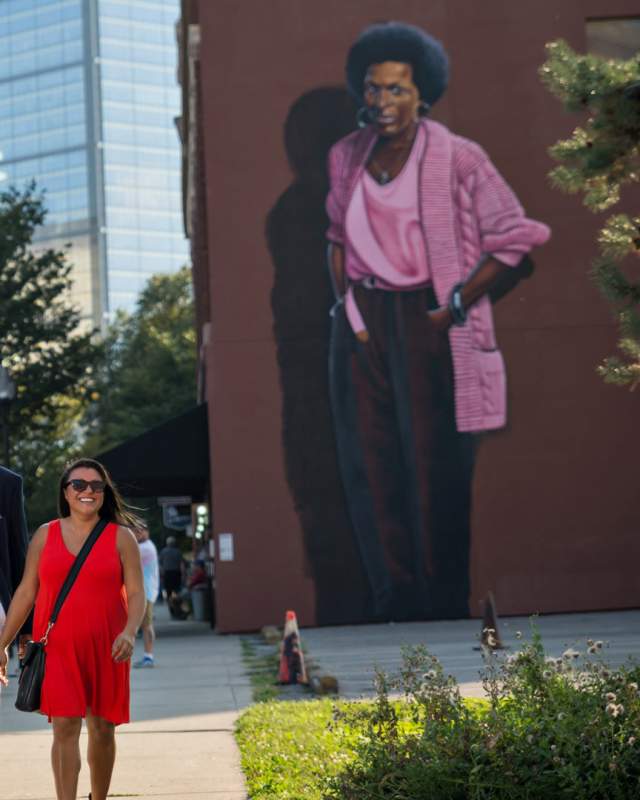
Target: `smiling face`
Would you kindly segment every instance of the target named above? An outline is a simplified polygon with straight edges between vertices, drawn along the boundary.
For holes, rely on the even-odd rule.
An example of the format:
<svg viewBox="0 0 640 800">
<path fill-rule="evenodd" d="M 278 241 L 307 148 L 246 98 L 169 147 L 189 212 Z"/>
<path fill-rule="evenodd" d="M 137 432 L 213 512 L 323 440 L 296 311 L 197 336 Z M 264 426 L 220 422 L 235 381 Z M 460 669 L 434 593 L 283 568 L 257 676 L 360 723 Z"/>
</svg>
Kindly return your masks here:
<svg viewBox="0 0 640 800">
<path fill-rule="evenodd" d="M 380 135 L 389 138 L 401 136 L 417 121 L 420 101 L 419 90 L 413 81 L 411 64 L 391 61 L 382 63 L 370 65 L 364 80 L 364 100 L 366 105 L 372 112 L 373 123 Z"/>
<path fill-rule="evenodd" d="M 64 489 L 64 495 L 69 505 L 71 512 L 85 516 L 91 516 L 97 513 L 103 504 L 104 500 L 104 491 L 95 491 L 90 484 L 81 490 L 76 489 L 71 482 L 79 479 L 88 482 L 95 481 L 104 482 L 102 477 L 97 470 L 87 467 L 78 467 L 73 469 L 67 478 L 67 485 Z"/>
</svg>

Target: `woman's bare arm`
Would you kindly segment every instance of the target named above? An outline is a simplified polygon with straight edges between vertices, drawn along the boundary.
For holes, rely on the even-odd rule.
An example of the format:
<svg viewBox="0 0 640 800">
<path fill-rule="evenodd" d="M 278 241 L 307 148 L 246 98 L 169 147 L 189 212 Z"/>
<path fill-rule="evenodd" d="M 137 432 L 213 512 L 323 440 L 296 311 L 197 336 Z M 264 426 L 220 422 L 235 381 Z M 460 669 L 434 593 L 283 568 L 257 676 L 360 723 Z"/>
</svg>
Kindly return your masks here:
<svg viewBox="0 0 640 800">
<path fill-rule="evenodd" d="M 27 619 L 34 605 L 39 586 L 38 570 L 41 553 L 47 538 L 48 525 L 43 525 L 35 533 L 29 545 L 22 579 L 15 592 L 8 610 L 5 623 L 0 636 L 0 683 L 7 684 L 6 671 L 7 658 L 6 651 Z"/>
<path fill-rule="evenodd" d="M 345 294 L 347 289 L 344 262 L 345 262 L 344 253 L 344 248 L 338 244 L 330 242 L 327 251 L 329 270 L 333 288 L 334 294 L 337 300 Z"/>
<path fill-rule="evenodd" d="M 117 545 L 123 568 L 124 583 L 127 595 L 128 611 L 127 623 L 124 629 L 116 638 L 113 644 L 112 651 L 113 658 L 117 661 L 122 661 L 129 658 L 133 650 L 136 633 L 143 619 L 146 602 L 139 546 L 133 534 L 126 528 L 119 526 L 117 536 Z"/>
<path fill-rule="evenodd" d="M 347 291 L 347 278 L 345 268 L 345 255 L 343 246 L 330 241 L 328 248 L 328 263 L 334 294 L 337 300 L 343 298 Z M 364 343 L 369 342 L 369 334 L 365 329 L 356 333 L 358 340 Z"/>
<path fill-rule="evenodd" d="M 35 533 L 29 545 L 22 579 L 15 592 L 8 610 L 5 624 L 0 637 L 0 649 L 6 648 L 15 638 L 28 616 L 34 605 L 39 586 L 38 570 L 40 555 L 47 538 L 47 525 L 43 525 Z"/>
<path fill-rule="evenodd" d="M 502 274 L 512 268 L 491 257 L 489 257 L 477 266 L 469 276 L 465 282 L 461 290 L 462 301 L 465 308 L 469 308 L 490 290 Z"/>
<path fill-rule="evenodd" d="M 469 276 L 461 288 L 461 297 L 464 308 L 467 309 L 487 293 L 503 273 L 511 268 L 492 257 L 489 257 L 478 265 Z M 453 319 L 448 305 L 444 305 L 428 313 L 432 320 L 438 329 L 444 330 L 451 326 Z"/>
</svg>

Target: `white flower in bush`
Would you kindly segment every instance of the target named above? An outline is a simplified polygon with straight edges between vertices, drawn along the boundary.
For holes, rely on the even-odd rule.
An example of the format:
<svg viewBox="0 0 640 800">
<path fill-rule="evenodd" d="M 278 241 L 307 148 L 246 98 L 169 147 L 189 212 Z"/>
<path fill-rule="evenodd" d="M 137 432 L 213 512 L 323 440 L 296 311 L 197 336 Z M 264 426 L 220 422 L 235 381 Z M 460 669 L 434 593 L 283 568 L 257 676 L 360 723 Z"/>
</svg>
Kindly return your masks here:
<svg viewBox="0 0 640 800">
<path fill-rule="evenodd" d="M 616 718 L 623 715 L 625 710 L 624 706 L 621 704 L 617 704 L 613 702 L 609 702 L 606 707 L 605 710 L 608 715 L 614 718 Z"/>
</svg>

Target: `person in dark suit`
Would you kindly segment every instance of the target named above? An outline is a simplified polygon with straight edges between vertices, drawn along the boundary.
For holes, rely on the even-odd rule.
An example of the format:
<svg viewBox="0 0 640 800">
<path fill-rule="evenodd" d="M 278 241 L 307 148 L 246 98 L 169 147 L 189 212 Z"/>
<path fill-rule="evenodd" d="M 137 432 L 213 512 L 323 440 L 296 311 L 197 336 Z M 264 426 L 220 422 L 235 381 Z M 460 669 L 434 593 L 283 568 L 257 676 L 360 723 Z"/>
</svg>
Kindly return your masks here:
<svg viewBox="0 0 640 800">
<path fill-rule="evenodd" d="M 24 507 L 23 488 L 22 477 L 0 465 L 0 629 L 2 628 L 5 613 L 8 608 L 14 592 L 21 580 L 24 568 L 28 542 L 27 528 Z M 22 628 L 20 642 L 28 638 L 31 628 L 31 616 Z"/>
</svg>

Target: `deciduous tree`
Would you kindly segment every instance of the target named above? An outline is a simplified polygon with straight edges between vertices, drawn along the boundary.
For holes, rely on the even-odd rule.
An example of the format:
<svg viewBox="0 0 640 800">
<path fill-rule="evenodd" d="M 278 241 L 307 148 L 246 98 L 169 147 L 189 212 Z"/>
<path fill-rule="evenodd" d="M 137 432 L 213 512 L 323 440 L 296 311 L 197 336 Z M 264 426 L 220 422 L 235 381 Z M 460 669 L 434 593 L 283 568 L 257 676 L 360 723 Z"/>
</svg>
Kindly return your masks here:
<svg viewBox="0 0 640 800">
<path fill-rule="evenodd" d="M 89 436 L 86 447 L 90 452 L 99 453 L 155 426 L 193 406 L 196 402 L 196 341 L 191 276 L 190 268 L 184 267 L 177 273 L 154 275 L 141 293 L 136 309 L 132 314 L 119 312 L 105 340 L 105 356 L 97 377 L 98 398 L 88 414 Z"/>
<path fill-rule="evenodd" d="M 72 282 L 69 252 L 33 246 L 35 230 L 44 222 L 46 213 L 42 197 L 33 183 L 21 190 L 14 187 L 0 193 L 0 361 L 9 371 L 17 389 L 16 399 L 10 407 L 8 420 L 11 434 L 11 466 L 24 475 L 30 522 L 41 523 L 43 515 L 55 509 L 55 474 L 77 442 L 77 422 L 89 400 L 100 349 L 91 332 L 80 328 L 80 311 L 69 301 Z"/>
</svg>

